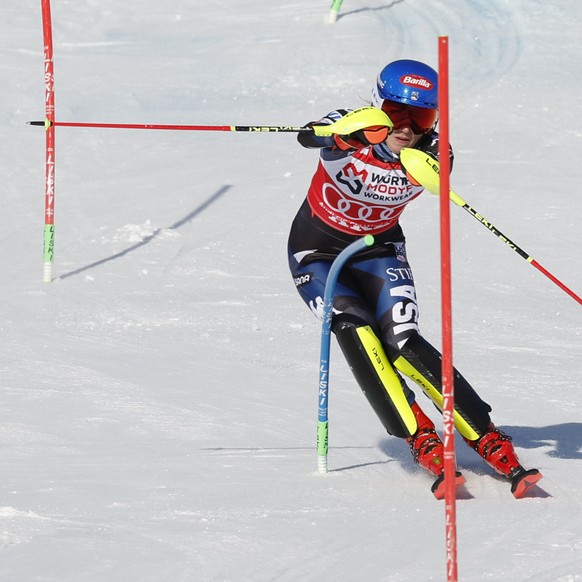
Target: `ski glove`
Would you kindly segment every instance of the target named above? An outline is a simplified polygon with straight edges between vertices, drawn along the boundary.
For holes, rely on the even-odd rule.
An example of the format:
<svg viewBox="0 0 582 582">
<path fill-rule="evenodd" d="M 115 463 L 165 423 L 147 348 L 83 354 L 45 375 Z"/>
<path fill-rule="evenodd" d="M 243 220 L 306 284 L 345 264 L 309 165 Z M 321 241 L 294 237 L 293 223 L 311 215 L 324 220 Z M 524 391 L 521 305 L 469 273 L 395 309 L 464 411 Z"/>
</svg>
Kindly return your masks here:
<svg viewBox="0 0 582 582">
<path fill-rule="evenodd" d="M 301 132 L 298 136 L 299 143 L 305 147 L 312 148 L 329 148 L 338 149 L 343 152 L 357 150 L 373 145 L 383 143 L 392 129 L 392 123 L 386 114 L 377 108 L 369 107 L 364 107 L 356 110 L 346 109 L 339 109 L 331 112 L 318 121 L 308 123 L 307 127 L 329 126 L 336 127 L 335 131 L 330 128 L 331 135 L 315 135 L 308 132 Z"/>
<path fill-rule="evenodd" d="M 385 141 L 389 133 L 389 128 L 384 126 L 370 126 L 347 135 L 334 135 L 333 137 L 335 145 L 338 149 L 344 151 L 352 149 L 358 150 L 371 145 L 375 145 Z"/>
</svg>

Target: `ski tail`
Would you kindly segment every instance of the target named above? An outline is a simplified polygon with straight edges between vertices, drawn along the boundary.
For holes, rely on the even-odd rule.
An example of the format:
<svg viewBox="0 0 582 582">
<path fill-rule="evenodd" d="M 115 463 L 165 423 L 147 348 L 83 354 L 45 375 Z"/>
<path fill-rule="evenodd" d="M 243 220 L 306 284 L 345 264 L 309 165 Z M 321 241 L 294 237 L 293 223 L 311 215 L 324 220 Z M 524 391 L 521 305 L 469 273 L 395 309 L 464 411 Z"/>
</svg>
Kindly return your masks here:
<svg viewBox="0 0 582 582">
<path fill-rule="evenodd" d="M 542 473 L 537 469 L 525 470 L 522 466 L 520 470 L 511 477 L 511 491 L 515 498 L 519 499 L 525 496 L 526 493 L 532 489 L 543 477 Z"/>
<path fill-rule="evenodd" d="M 445 495 L 445 489 L 444 470 L 440 476 L 436 479 L 431 488 L 431 490 L 436 499 L 444 499 Z M 458 488 L 464 484 L 466 480 L 460 471 L 456 471 L 455 476 L 455 488 Z"/>
</svg>

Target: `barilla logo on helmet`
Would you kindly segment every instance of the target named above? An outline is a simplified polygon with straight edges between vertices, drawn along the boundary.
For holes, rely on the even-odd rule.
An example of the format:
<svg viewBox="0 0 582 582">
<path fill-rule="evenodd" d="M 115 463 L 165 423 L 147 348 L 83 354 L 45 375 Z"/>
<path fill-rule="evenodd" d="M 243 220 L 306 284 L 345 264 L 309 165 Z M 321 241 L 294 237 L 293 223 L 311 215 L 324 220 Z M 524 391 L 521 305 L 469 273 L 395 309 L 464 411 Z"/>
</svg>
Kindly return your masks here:
<svg viewBox="0 0 582 582">
<path fill-rule="evenodd" d="M 400 78 L 400 82 L 405 85 L 406 85 L 427 90 L 433 89 L 434 85 L 429 79 L 417 75 L 409 74 L 405 74 Z"/>
</svg>

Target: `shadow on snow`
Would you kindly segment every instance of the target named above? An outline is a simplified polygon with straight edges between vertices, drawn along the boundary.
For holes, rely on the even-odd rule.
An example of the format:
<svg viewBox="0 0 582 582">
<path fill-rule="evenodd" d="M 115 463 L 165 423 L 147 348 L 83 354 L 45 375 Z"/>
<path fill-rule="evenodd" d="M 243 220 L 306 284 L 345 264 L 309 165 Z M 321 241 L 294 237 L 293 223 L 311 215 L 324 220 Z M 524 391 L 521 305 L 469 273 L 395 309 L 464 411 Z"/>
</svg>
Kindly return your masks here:
<svg viewBox="0 0 582 582">
<path fill-rule="evenodd" d="M 203 203 L 187 215 L 167 228 L 158 228 L 150 234 L 144 237 L 141 241 L 113 255 L 74 270 L 59 276 L 55 279 L 65 279 L 72 277 L 99 266 L 122 257 L 152 242 L 159 234 L 165 230 L 176 230 L 191 221 L 217 200 L 231 188 L 230 184 L 223 186 Z"/>
</svg>

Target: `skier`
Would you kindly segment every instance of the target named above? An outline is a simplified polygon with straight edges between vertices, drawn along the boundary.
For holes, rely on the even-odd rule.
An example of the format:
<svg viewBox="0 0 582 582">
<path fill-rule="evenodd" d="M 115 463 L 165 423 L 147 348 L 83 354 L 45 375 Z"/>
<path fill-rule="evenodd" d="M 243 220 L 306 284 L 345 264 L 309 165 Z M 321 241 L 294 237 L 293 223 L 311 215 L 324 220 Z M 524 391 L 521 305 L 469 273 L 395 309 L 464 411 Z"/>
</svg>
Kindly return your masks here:
<svg viewBox="0 0 582 582">
<path fill-rule="evenodd" d="M 361 252 L 348 262 L 340 274 L 334 296 L 332 330 L 360 387 L 389 434 L 406 439 L 415 461 L 437 477 L 432 490 L 437 498 L 444 496 L 443 445 L 433 423 L 420 407 L 413 392 L 402 378 L 402 374 L 412 379 L 438 407 L 442 409 L 441 355 L 419 332 L 417 303 L 413 273 L 406 257 L 405 240 L 399 218 L 407 204 L 421 194 L 423 188 L 408 175 L 398 159 L 402 148 L 417 148 L 438 158 L 437 108 L 438 80 L 436 71 L 420 61 L 399 60 L 389 64 L 380 72 L 372 92 L 371 105 L 386 113 L 395 127 L 377 126 L 365 127 L 349 134 L 321 137 L 309 132 L 299 133 L 298 140 L 303 147 L 320 149 L 319 162 L 306 197 L 292 224 L 288 244 L 289 266 L 300 297 L 321 318 L 325 284 L 333 259 L 350 243 L 367 234 L 374 235 L 375 245 Z M 519 462 L 510 437 L 495 426 L 490 417 L 491 408 L 456 369 L 454 375 L 455 409 L 453 422 L 464 440 L 496 471 L 511 480 L 514 497 L 520 497 L 543 476 L 537 469 L 525 470 Z M 339 109 L 308 125 L 313 126 L 332 124 L 347 115 L 357 116 L 360 110 Z M 457 472 L 456 485 L 463 484 L 464 478 Z"/>
</svg>

